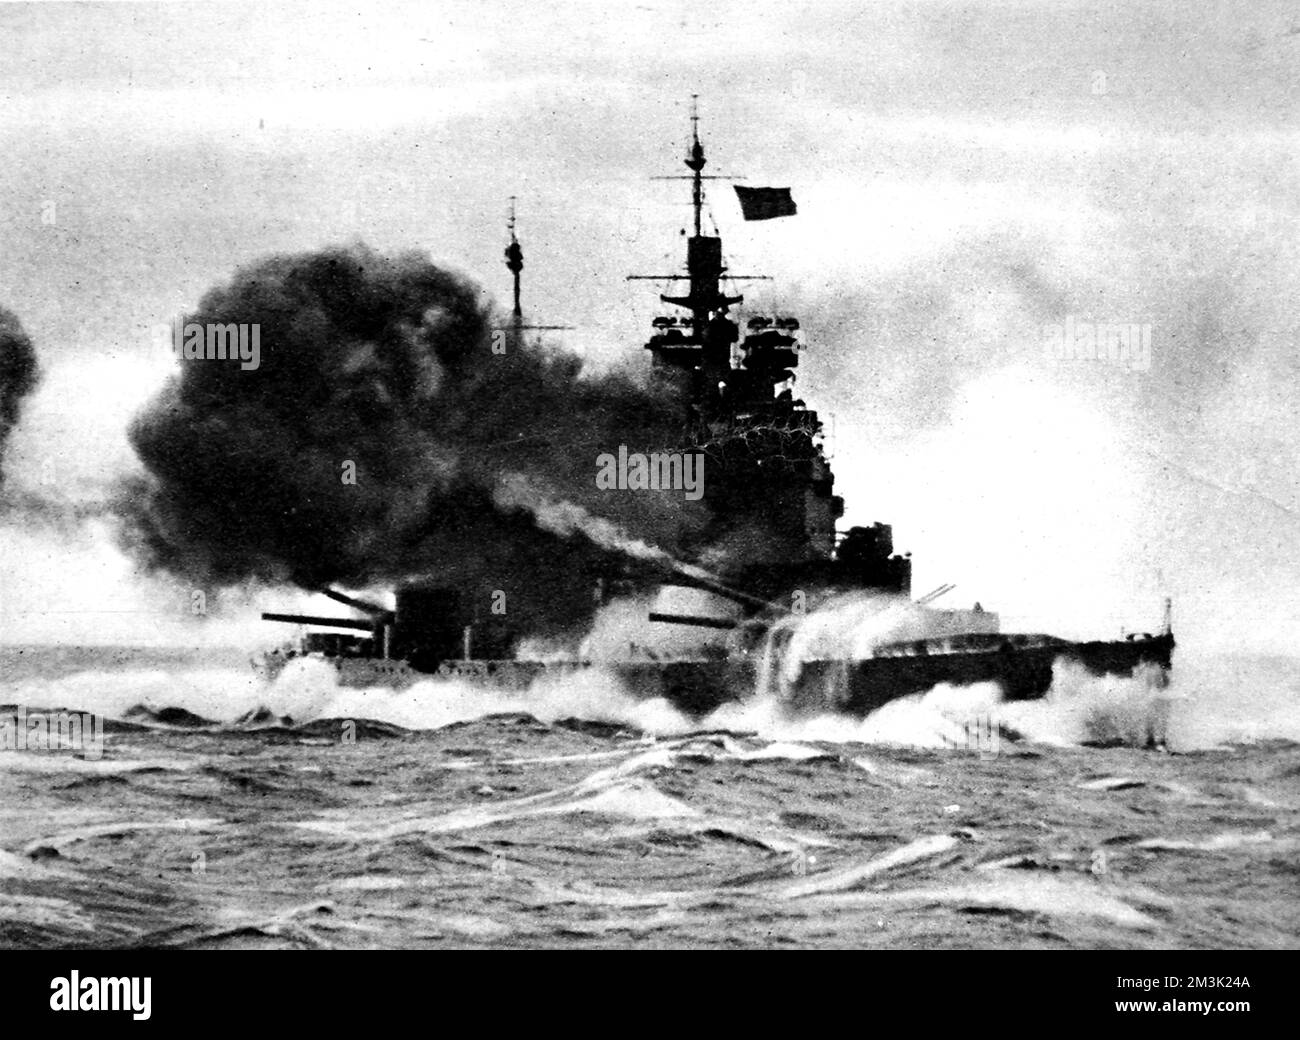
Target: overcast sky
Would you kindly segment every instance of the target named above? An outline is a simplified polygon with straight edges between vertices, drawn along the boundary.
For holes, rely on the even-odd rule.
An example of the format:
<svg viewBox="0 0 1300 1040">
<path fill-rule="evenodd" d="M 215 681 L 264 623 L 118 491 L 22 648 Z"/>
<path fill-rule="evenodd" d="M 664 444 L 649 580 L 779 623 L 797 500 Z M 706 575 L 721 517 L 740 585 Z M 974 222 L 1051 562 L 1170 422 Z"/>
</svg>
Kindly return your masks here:
<svg viewBox="0 0 1300 1040">
<path fill-rule="evenodd" d="M 898 546 L 915 554 L 918 587 L 957 582 L 954 604 L 974 600 L 1045 625 L 1155 623 L 1161 594 L 1173 594 L 1186 637 L 1256 648 L 1293 649 L 1300 634 L 1300 536 L 1297 529 L 1297 275 L 1300 13 L 1291 3 L 952 3 L 607 3 L 227 4 L 0 5 L 0 304 L 16 313 L 40 350 L 47 377 L 12 443 L 6 469 L 17 486 L 36 487 L 53 458 L 62 494 L 88 497 L 135 464 L 122 429 L 169 368 L 148 334 L 251 259 L 360 239 L 381 250 L 421 249 L 469 274 L 500 299 L 509 291 L 501 256 L 507 196 L 518 195 L 529 317 L 578 327 L 565 340 L 597 365 L 640 363 L 654 294 L 623 276 L 673 269 L 689 212 L 683 185 L 648 179 L 681 170 L 690 94 L 697 93 L 712 171 L 792 188 L 799 216 L 744 226 L 726 188 L 713 188 L 709 204 L 734 269 L 774 276 L 747 291 L 754 307 L 796 312 L 808 335 L 799 395 L 832 419 L 836 470 L 851 522 L 894 521 Z M 91 611 L 111 596 L 153 609 L 102 531 L 31 532 L 1 531 L 17 599 Z M 1045 359 L 1041 329 L 1066 319 L 1151 325 L 1151 369 Z"/>
</svg>

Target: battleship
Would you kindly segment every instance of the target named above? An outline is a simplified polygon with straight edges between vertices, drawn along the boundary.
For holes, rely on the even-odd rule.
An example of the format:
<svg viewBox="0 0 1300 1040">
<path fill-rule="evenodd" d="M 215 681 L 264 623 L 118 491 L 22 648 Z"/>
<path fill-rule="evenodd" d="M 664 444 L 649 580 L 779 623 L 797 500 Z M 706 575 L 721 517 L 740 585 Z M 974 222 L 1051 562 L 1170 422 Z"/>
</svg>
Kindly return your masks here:
<svg viewBox="0 0 1300 1040">
<path fill-rule="evenodd" d="M 669 560 L 649 588 L 625 570 L 582 577 L 601 606 L 639 593 L 646 625 L 708 631 L 693 651 L 658 652 L 631 641 L 622 654 L 528 654 L 527 633 L 512 631 L 505 618 L 482 612 L 475 592 L 424 582 L 398 587 L 392 609 L 332 588 L 318 590 L 355 613 L 349 617 L 264 613 L 267 621 L 311 627 L 299 641 L 255 657 L 253 666 L 270 682 L 293 660 L 321 660 L 336 671 L 341 686 L 402 689 L 430 679 L 457 680 L 490 689 L 523 693 L 540 680 L 597 669 L 638 699 L 661 698 L 699 718 L 725 703 L 771 690 L 794 713 L 833 710 L 863 716 L 891 700 L 947 684 L 996 683 L 1007 701 L 1039 698 L 1051 687 L 1057 662 L 1070 662 L 1094 675 L 1141 676 L 1152 686 L 1166 685 L 1175 644 L 1167 600 L 1163 630 L 1110 641 L 1074 641 L 1039 632 L 1003 632 L 998 614 L 976 603 L 972 609 L 941 609 L 934 604 L 952 585 L 913 598 L 911 554 L 896 554 L 890 524 L 836 528 L 845 511 L 826 452 L 822 420 L 794 392 L 795 372 L 806 345 L 800 320 L 788 314 L 746 313 L 739 283 L 762 276 L 732 274 L 726 265 L 720 233 L 704 233 L 704 181 L 722 179 L 710 176 L 694 110 L 685 167 L 694 218 L 682 273 L 628 277 L 681 284 L 658 299 L 672 311 L 654 317 L 644 349 L 650 354 L 650 386 L 680 404 L 687 421 L 678 451 L 696 452 L 704 460 L 710 521 L 698 537 L 700 546 L 732 544 L 746 536 L 748 518 L 762 514 L 773 533 L 760 561 L 707 569 Z M 865 604 L 872 639 L 853 639 L 851 649 L 820 651 L 798 635 L 809 616 L 844 603 Z M 789 188 L 735 188 L 745 220 L 770 220 L 797 212 Z M 516 340 L 549 326 L 525 324 L 521 300 L 523 256 L 511 207 L 506 265 L 514 280 L 510 334 Z M 691 610 L 658 606 L 653 590 L 691 589 Z"/>
</svg>

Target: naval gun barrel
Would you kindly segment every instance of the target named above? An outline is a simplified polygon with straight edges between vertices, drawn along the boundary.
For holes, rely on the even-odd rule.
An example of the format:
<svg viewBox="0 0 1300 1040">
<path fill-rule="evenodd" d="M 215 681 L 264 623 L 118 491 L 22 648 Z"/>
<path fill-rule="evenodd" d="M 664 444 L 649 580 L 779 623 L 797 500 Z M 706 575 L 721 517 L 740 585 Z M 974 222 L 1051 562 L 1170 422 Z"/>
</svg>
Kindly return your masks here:
<svg viewBox="0 0 1300 1040">
<path fill-rule="evenodd" d="M 925 606 L 952 591 L 956 588 L 956 584 L 946 583 L 937 587 L 928 593 L 918 598 L 914 601 L 914 605 L 919 606 Z"/>
<path fill-rule="evenodd" d="M 329 587 L 325 587 L 318 590 L 324 595 L 340 603 L 371 615 L 381 620 L 390 621 L 395 617 L 392 611 L 367 601 L 355 598 Z"/>
<path fill-rule="evenodd" d="M 740 626 L 740 622 L 728 619 L 656 612 L 649 612 L 648 619 L 653 622 L 683 624 L 691 626 L 731 630 Z"/>
<path fill-rule="evenodd" d="M 745 606 L 772 610 L 782 614 L 790 612 L 788 607 L 728 586 L 711 577 L 702 576 L 697 568 L 681 565 L 671 568 L 675 579 L 670 584 L 696 588 L 711 592 Z"/>
<path fill-rule="evenodd" d="M 276 622 L 344 628 L 362 631 L 369 633 L 374 633 L 376 626 L 375 622 L 317 616 L 296 615 L 264 612 L 261 616 L 263 620 Z"/>
<path fill-rule="evenodd" d="M 790 613 L 790 608 L 749 593 L 729 587 L 710 575 L 702 574 L 699 568 L 688 565 L 674 563 L 669 569 L 674 578 L 668 583 L 679 587 L 694 588 L 710 592 L 748 608 L 751 613 L 756 609 L 779 615 Z M 652 622 L 683 624 L 706 628 L 732 630 L 757 624 L 753 618 L 743 620 L 709 617 L 696 614 L 683 614 L 653 611 L 647 617 Z"/>
</svg>

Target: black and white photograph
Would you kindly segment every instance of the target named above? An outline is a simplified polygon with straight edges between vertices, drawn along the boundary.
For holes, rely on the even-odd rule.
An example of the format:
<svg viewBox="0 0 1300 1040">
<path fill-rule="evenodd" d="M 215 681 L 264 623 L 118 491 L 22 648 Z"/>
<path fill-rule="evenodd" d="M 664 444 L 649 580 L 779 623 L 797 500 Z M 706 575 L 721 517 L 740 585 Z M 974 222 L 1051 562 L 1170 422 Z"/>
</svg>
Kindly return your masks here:
<svg viewBox="0 0 1300 1040">
<path fill-rule="evenodd" d="M 1300 947 L 1300 11 L 1282 0 L 616 0 L 312 2 L 0 3 L 0 950 L 41 953 L 40 1008 L 145 1021 L 167 987 L 131 956 L 174 951 L 611 950 L 1106 951 L 1145 958 L 1087 992 L 1114 1020 L 1192 1017 L 1251 1022 L 1251 972 L 1162 959 L 1183 950 L 1236 955 Z"/>
</svg>

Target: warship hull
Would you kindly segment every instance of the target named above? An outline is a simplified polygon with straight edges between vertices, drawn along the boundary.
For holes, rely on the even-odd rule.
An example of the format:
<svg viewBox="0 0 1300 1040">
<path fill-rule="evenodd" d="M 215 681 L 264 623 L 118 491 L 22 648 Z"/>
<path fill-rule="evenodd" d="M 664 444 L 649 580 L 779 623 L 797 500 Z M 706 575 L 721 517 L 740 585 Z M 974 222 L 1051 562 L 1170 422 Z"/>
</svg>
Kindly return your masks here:
<svg viewBox="0 0 1300 1040">
<path fill-rule="evenodd" d="M 271 682 L 292 660 L 319 661 L 332 668 L 341 687 L 404 690 L 422 682 L 456 682 L 491 692 L 527 696 L 529 691 L 574 675 L 595 672 L 606 676 L 636 700 L 663 699 L 687 715 L 700 719 L 724 704 L 745 700 L 765 692 L 777 697 L 795 715 L 833 711 L 862 717 L 895 699 L 924 692 L 942 684 L 962 686 L 984 683 L 998 684 L 1006 701 L 1040 699 L 1052 686 L 1054 664 L 1066 661 L 1096 676 L 1143 676 L 1155 686 L 1166 686 L 1175 643 L 1169 633 L 1120 641 L 1072 642 L 1053 640 L 1050 645 L 1017 646 L 1007 638 L 1000 638 L 996 648 L 953 647 L 950 641 L 925 641 L 882 648 L 882 655 L 854 660 L 811 660 L 789 665 L 758 654 L 715 660 L 620 662 L 513 660 L 447 660 L 432 671 L 420 671 L 405 661 L 274 651 L 254 660 L 261 677 Z"/>
</svg>

